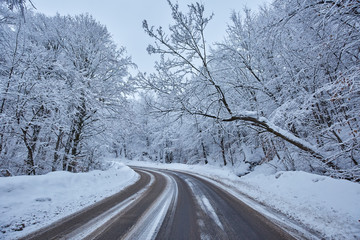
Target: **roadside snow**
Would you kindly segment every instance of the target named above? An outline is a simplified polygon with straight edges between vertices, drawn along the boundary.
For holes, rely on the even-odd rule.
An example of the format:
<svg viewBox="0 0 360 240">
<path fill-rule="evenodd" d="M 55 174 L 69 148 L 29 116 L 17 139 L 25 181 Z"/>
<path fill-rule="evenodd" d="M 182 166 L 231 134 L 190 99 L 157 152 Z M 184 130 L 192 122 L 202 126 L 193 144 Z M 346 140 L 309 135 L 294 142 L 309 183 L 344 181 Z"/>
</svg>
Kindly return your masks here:
<svg viewBox="0 0 360 240">
<path fill-rule="evenodd" d="M 35 176 L 25 176 L 7 177 L 0 178 L 0 239 L 16 239 L 38 229 L 67 216 L 109 196 L 118 192 L 136 181 L 140 177 L 133 170 L 121 163 L 116 162 L 112 162 L 110 169 L 106 171 L 93 171 L 86 173 L 52 172 L 45 175 Z"/>
<path fill-rule="evenodd" d="M 240 178 L 233 173 L 231 168 L 223 168 L 205 165 L 164 164 L 144 162 L 128 161 L 122 161 L 129 165 L 145 166 L 166 169 L 185 171 L 205 176 L 217 182 L 230 189 L 234 189 L 242 194 L 247 196 L 268 207 L 285 215 L 290 219 L 295 221 L 325 239 L 360 239 L 360 184 L 304 172 L 300 171 L 276 172 L 269 166 L 264 165 L 259 167 L 253 172 L 245 176 Z"/>
<path fill-rule="evenodd" d="M 324 237 L 331 239 L 360 239 L 360 185 L 344 180 L 335 179 L 299 171 L 295 172 L 279 172 L 274 175 L 266 175 L 262 174 L 245 176 L 242 180 L 252 186 L 247 188 L 246 193 L 252 196 L 257 200 L 268 205 L 277 210 L 313 229 L 318 232 L 322 233 Z"/>
</svg>

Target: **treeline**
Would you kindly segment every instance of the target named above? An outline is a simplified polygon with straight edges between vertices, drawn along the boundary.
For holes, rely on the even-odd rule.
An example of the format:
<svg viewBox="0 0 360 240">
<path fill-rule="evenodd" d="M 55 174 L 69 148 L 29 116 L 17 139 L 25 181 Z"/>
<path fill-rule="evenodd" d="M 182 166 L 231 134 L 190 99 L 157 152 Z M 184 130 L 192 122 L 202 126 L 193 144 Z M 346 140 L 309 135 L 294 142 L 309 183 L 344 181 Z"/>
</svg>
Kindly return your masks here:
<svg viewBox="0 0 360 240">
<path fill-rule="evenodd" d="M 29 11 L 17 14 L 11 7 L 11 1 L 1 4 L 0 44 L 0 170 L 16 175 L 25 174 L 40 174 L 55 170 L 82 171 L 100 167 L 99 157 L 112 141 L 108 137 L 113 130 L 109 129 L 121 117 L 126 101 L 125 95 L 132 91 L 127 81 L 128 67 L 132 65 L 130 58 L 126 56 L 123 48 L 117 48 L 105 26 L 99 23 L 89 15 L 47 17 L 40 14 L 33 14 Z"/>
<path fill-rule="evenodd" d="M 281 0 L 273 2 L 270 6 L 261 8 L 257 14 L 248 10 L 233 14 L 223 42 L 210 45 L 206 38 L 206 28 L 212 17 L 205 15 L 204 6 L 198 3 L 190 5 L 187 12 L 182 12 L 177 4 L 169 3 L 174 24 L 167 28 L 153 27 L 145 20 L 142 27 L 156 43 L 148 47 L 148 53 L 160 55 L 155 74 L 139 74 L 138 83 L 143 90 L 143 110 L 136 114 L 137 124 L 141 127 L 123 134 L 128 158 L 130 146 L 133 157 L 151 159 L 155 161 L 167 162 L 232 164 L 242 175 L 265 161 L 282 170 L 304 170 L 358 181 L 360 174 L 359 166 L 360 160 L 359 130 L 360 94 L 359 82 L 360 70 L 360 5 L 358 1 Z M 159 119 L 149 113 L 164 117 Z"/>
<path fill-rule="evenodd" d="M 310 0 L 278 0 L 254 13 L 247 9 L 232 14 L 224 41 L 214 44 L 207 41 L 206 30 L 213 15 L 206 16 L 203 4 L 190 4 L 187 12 L 182 12 L 177 4 L 169 3 L 172 24 L 169 28 L 153 27 L 146 21 L 142 22 L 144 30 L 155 42 L 147 48 L 149 53 L 160 55 L 152 74 L 141 73 L 129 83 L 127 68 L 132 64 L 123 49 L 117 49 L 105 28 L 87 15 L 46 17 L 42 15 L 25 14 L 25 19 L 8 17 L 0 24 L 0 74 L 1 80 L 0 169 L 10 169 L 14 174 L 39 174 L 53 170 L 84 171 L 100 166 L 99 157 L 110 152 L 112 156 L 169 163 L 208 164 L 226 165 L 234 168 L 239 175 L 245 174 L 265 162 L 281 170 L 303 170 L 358 181 L 360 177 L 360 128 L 360 3 L 355 0 L 330 1 Z M 137 89 L 135 97 L 126 98 Z"/>
</svg>

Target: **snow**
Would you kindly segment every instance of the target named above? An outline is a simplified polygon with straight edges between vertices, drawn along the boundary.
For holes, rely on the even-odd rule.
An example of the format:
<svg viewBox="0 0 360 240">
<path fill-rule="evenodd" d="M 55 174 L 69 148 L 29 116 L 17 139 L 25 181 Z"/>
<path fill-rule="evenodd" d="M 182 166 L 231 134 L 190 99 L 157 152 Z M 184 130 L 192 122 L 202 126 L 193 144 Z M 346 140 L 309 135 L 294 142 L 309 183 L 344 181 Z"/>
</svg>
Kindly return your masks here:
<svg viewBox="0 0 360 240">
<path fill-rule="evenodd" d="M 72 173 L 61 171 L 49 173 L 45 175 L 33 176 L 23 176 L 7 177 L 0 178 L 0 239 L 16 239 L 38 229 L 80 210 L 102 199 L 118 192 L 136 181 L 140 177 L 132 170 L 123 164 L 116 162 L 112 162 L 109 170 L 105 171 L 101 171 L 97 170 L 86 173 Z"/>
<path fill-rule="evenodd" d="M 189 172 L 207 179 L 240 199 L 268 217 L 273 219 L 281 225 L 294 227 L 300 232 L 304 230 L 310 234 L 304 236 L 308 238 L 341 239 L 360 239 L 360 184 L 351 182 L 299 171 L 283 171 L 277 172 L 269 165 L 258 166 L 255 171 L 240 178 L 232 167 L 219 167 L 206 165 L 164 164 L 149 162 L 126 161 L 122 159 L 121 163 L 113 161 L 111 169 L 104 171 L 94 171 L 87 173 L 54 172 L 40 176 L 21 176 L 0 178 L 0 239 L 16 239 L 62 218 L 123 189 L 137 180 L 139 176 L 124 164 Z M 170 199 L 164 202 L 164 196 L 174 195 L 168 186 L 165 194 L 162 194 L 158 201 L 156 212 L 164 212 L 164 207 L 170 204 Z M 164 216 L 164 214 L 155 216 L 151 210 L 147 215 L 157 219 L 148 231 L 142 231 L 145 235 L 155 228 Z M 209 200 L 199 196 L 200 200 L 209 213 L 213 212 Z M 168 180 L 169 184 L 173 184 L 173 180 Z"/>
<path fill-rule="evenodd" d="M 243 183 L 248 185 L 246 193 L 254 198 L 258 201 L 271 207 L 302 223 L 307 227 L 321 233 L 326 237 L 332 239 L 360 239 L 360 209 L 359 205 L 360 201 L 360 185 L 344 180 L 340 180 L 299 171 L 293 172 L 280 172 L 271 175 L 259 174 L 250 174 L 242 178 Z"/>
<path fill-rule="evenodd" d="M 302 145 L 316 153 L 320 152 L 310 143 L 302 139 L 297 137 L 288 131 L 285 130 L 277 126 L 264 117 L 259 117 L 259 119 L 258 120 L 264 123 L 271 129 L 272 129 L 277 132 L 289 139 Z"/>
<path fill-rule="evenodd" d="M 165 169 L 185 171 L 206 177 L 213 180 L 212 182 L 223 188 L 264 214 L 293 227 L 298 225 L 309 233 L 306 237 L 312 238 L 337 239 L 360 239 L 360 184 L 351 182 L 299 171 L 286 171 L 275 172 L 273 168 L 269 165 L 263 165 L 256 168 L 254 172 L 240 178 L 233 171 L 232 167 L 218 167 L 206 165 L 163 164 L 147 162 L 125 161 L 129 165 L 147 166 Z M 267 209 L 271 209 L 273 214 L 279 213 L 279 216 L 271 216 Z M 288 220 L 296 223 L 291 224 Z"/>
<path fill-rule="evenodd" d="M 126 240 L 137 239 L 150 240 L 155 238 L 165 218 L 167 212 L 170 206 L 172 201 L 176 201 L 178 195 L 178 191 L 176 182 L 173 178 L 162 173 L 159 173 L 164 176 L 167 182 L 165 189 L 156 201 L 152 205 L 152 206 L 139 221 L 136 225 L 125 237 Z"/>
<path fill-rule="evenodd" d="M 202 192 L 199 188 L 196 189 L 193 183 L 188 179 L 186 179 L 186 181 L 192 190 L 193 193 L 197 193 L 194 195 L 197 201 L 199 206 L 201 207 L 204 212 L 208 213 L 209 216 L 213 219 L 214 223 L 218 225 L 223 231 L 224 229 L 224 228 L 219 218 L 210 202 Z M 202 228 L 201 224 L 200 225 Z"/>
<path fill-rule="evenodd" d="M 132 204 L 146 192 L 153 183 L 154 181 L 154 176 L 150 175 L 151 179 L 149 183 L 141 190 L 130 196 L 130 197 L 123 201 L 119 203 L 110 209 L 97 216 L 85 224 L 74 231 L 70 233 L 65 236 L 64 235 L 65 239 L 79 240 L 83 239 L 88 236 L 114 217 L 120 213 L 125 209 Z"/>
</svg>

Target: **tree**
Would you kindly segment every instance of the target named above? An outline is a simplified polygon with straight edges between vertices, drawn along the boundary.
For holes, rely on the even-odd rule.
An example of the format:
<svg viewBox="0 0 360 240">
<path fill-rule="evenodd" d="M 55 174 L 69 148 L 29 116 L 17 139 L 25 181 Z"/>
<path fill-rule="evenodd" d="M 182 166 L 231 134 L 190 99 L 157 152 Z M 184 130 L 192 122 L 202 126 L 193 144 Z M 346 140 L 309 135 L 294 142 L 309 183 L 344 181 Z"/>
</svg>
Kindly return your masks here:
<svg viewBox="0 0 360 240">
<path fill-rule="evenodd" d="M 110 135 L 108 129 L 119 114 L 125 102 L 126 96 L 132 90 L 126 81 L 128 74 L 127 68 L 133 65 L 129 57 L 125 56 L 125 48 L 118 49 L 112 41 L 110 35 L 105 28 L 88 15 L 62 17 L 58 15 L 50 18 L 43 15 L 26 13 L 27 21 L 16 26 L 15 31 L 13 26 L 7 24 L 1 25 L 2 51 L 0 76 L 1 80 L 1 114 L 0 147 L 1 167 L 13 169 L 15 173 L 39 174 L 53 170 L 86 171 L 95 167 L 99 167 L 98 160 L 105 150 L 102 146 L 105 133 Z"/>
<path fill-rule="evenodd" d="M 246 9 L 244 19 L 233 13 L 233 26 L 229 27 L 228 39 L 210 52 L 205 37 L 205 29 L 212 16 L 204 17 L 204 6 L 198 3 L 189 5 L 187 15 L 181 12 L 178 5 L 168 1 L 174 22 L 169 28 L 168 34 L 162 27 L 156 29 L 148 25 L 147 20 L 142 23 L 146 33 L 155 40 L 155 44 L 148 47 L 149 54 L 160 54 L 160 60 L 156 65 L 157 73 L 149 76 L 139 75 L 139 81 L 142 86 L 155 92 L 160 100 L 154 104 L 154 108 L 163 113 L 176 113 L 180 115 L 198 115 L 225 123 L 234 122 L 243 122 L 254 128 L 263 139 L 263 151 L 266 156 L 271 151 L 273 156 L 283 158 L 279 154 L 279 148 L 269 136 L 276 136 L 293 146 L 317 159 L 331 171 L 346 175 L 345 169 L 357 164 L 356 157 L 350 155 L 357 154 L 356 147 L 358 143 L 357 135 L 353 134 L 358 122 L 354 114 L 353 107 L 358 98 L 353 94 L 359 90 L 351 73 L 358 65 L 359 43 L 350 39 L 356 39 L 358 33 L 357 14 L 358 9 L 350 0 L 339 3 L 332 2 L 304 1 L 300 3 L 291 0 L 287 1 L 275 1 L 272 8 L 264 8 L 256 18 Z M 349 84 L 342 87 L 353 96 L 346 101 L 340 100 L 338 108 L 333 105 L 336 100 L 328 101 L 333 95 L 333 87 L 338 88 L 340 82 Z M 353 137 L 351 141 L 344 141 L 335 130 L 339 123 Z M 337 153 L 345 154 L 343 160 L 333 158 L 334 148 L 333 139 L 337 142 Z M 351 77 L 336 81 L 345 71 Z M 288 151 L 285 144 L 282 148 L 284 159 Z M 340 115 L 352 120 L 342 121 Z M 318 132 L 326 134 L 323 138 Z M 348 162 L 349 157 L 353 163 Z"/>
<path fill-rule="evenodd" d="M 0 24 L 3 23 L 5 23 L 9 21 L 9 19 L 12 19 L 17 18 L 7 12 L 4 8 L 3 5 L 5 5 L 10 11 L 14 11 L 15 9 L 19 10 L 23 18 L 25 19 L 25 12 L 26 4 L 27 0 L 0 0 Z M 28 0 L 28 1 L 33 8 L 35 8 L 35 7 L 31 0 Z"/>
<path fill-rule="evenodd" d="M 227 100 L 226 93 L 223 87 L 219 85 L 217 81 L 213 76 L 209 63 L 211 61 L 208 57 L 204 34 L 205 27 L 211 18 L 204 17 L 204 6 L 198 3 L 189 5 L 189 13 L 187 16 L 180 12 L 177 4 L 169 3 L 175 23 L 176 24 L 170 27 L 171 36 L 167 36 L 160 26 L 156 31 L 153 27 L 149 27 L 145 20 L 143 26 L 148 35 L 157 41 L 155 46 L 150 45 L 148 48 L 149 53 L 158 53 L 162 55 L 162 60 L 157 67 L 163 71 L 168 71 L 176 69 L 181 78 L 184 87 L 190 86 L 186 91 L 186 95 L 189 99 L 192 93 L 200 89 L 208 93 L 207 99 L 201 102 L 206 102 L 199 107 L 198 101 L 194 104 L 188 101 L 178 101 L 179 104 L 177 109 L 172 109 L 185 113 L 196 114 L 226 122 L 237 121 L 245 121 L 251 124 L 275 135 L 311 154 L 318 159 L 324 160 L 323 156 L 309 144 L 290 133 L 274 125 L 266 118 L 261 116 L 256 112 L 244 110 L 239 113 L 233 113 L 232 109 Z M 156 90 L 161 88 L 159 85 L 164 85 L 164 78 L 159 77 L 153 82 L 154 76 L 147 80 L 149 86 Z M 185 81 L 189 74 L 193 79 L 188 82 Z M 200 66 L 196 66 L 196 60 L 200 60 Z M 171 58 L 165 59 L 168 54 Z M 328 166 L 335 167 L 332 163 Z M 161 111 L 167 111 L 165 108 Z"/>
</svg>

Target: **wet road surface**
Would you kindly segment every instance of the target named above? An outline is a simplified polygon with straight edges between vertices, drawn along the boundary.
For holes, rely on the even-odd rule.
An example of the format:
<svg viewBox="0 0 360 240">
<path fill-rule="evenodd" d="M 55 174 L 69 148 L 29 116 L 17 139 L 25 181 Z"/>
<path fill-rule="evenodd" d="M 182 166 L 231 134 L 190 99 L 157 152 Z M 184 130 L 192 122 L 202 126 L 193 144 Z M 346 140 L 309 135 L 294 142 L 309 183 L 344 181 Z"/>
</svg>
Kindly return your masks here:
<svg viewBox="0 0 360 240">
<path fill-rule="evenodd" d="M 25 239 L 145 239 L 258 239 L 276 240 L 287 239 L 295 239 L 291 235 L 259 213 L 217 186 L 203 179 L 191 174 L 173 171 L 134 167 L 134 170 L 140 174 L 140 179 L 134 184 L 120 192 L 77 213 L 59 221 L 24 238 Z"/>
</svg>

